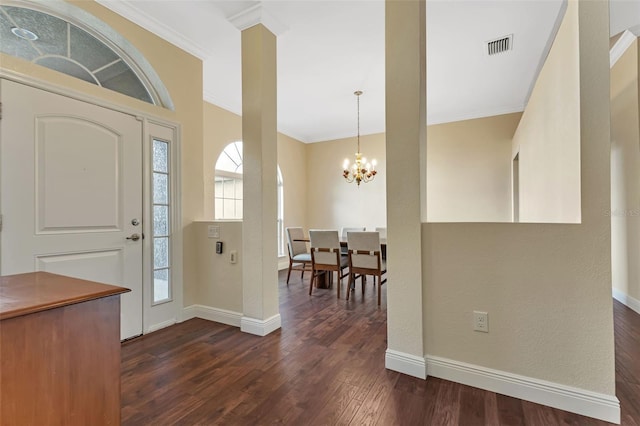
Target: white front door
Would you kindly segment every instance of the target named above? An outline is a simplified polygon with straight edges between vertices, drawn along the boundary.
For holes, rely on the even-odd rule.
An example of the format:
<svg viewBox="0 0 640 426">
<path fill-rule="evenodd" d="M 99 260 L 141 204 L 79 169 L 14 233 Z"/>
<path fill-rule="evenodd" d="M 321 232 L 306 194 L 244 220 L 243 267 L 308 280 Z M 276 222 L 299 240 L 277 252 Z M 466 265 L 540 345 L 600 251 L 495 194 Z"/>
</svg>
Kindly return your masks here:
<svg viewBox="0 0 640 426">
<path fill-rule="evenodd" d="M 10 81 L 0 79 L 2 118 L 0 122 L 0 207 L 3 221 L 0 236 L 0 274 L 5 275 L 35 271 L 46 271 L 125 287 L 132 290 L 122 296 L 121 333 L 123 339 L 142 334 L 142 240 L 135 240 L 135 234 L 142 235 L 142 123 L 132 116 Z"/>
</svg>

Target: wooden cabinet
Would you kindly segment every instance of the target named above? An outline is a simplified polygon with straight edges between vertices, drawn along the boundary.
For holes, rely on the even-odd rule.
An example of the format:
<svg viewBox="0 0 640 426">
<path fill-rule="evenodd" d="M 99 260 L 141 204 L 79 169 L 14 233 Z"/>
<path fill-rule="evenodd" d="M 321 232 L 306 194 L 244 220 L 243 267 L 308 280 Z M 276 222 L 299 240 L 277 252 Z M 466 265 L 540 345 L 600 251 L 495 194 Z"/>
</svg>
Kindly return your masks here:
<svg viewBox="0 0 640 426">
<path fill-rule="evenodd" d="M 0 277 L 0 425 L 120 425 L 120 294 L 129 291 L 124 288 L 43 272 L 30 273 Z"/>
</svg>

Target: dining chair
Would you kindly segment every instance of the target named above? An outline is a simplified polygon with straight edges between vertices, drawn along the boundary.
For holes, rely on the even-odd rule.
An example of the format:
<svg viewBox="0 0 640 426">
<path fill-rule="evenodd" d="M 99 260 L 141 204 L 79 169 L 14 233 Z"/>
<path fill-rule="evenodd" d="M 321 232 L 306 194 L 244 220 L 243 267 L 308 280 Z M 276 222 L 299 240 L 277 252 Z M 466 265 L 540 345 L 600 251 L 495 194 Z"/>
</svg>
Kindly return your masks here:
<svg viewBox="0 0 640 426">
<path fill-rule="evenodd" d="M 387 281 L 382 279 L 382 275 L 386 273 L 386 261 L 382 259 L 380 241 L 380 237 L 378 232 L 349 232 L 347 236 L 348 244 L 348 254 L 349 276 L 347 291 L 347 301 L 349 298 L 351 287 L 355 282 L 356 274 L 359 274 L 363 276 L 370 275 L 374 276 L 374 288 L 376 283 L 376 277 L 378 284 L 378 305 L 381 305 L 381 285 Z M 365 282 L 363 279 L 362 284 L 362 291 L 364 295 Z"/>
<path fill-rule="evenodd" d="M 342 279 L 348 274 L 342 272 L 348 267 L 348 259 L 342 256 L 340 242 L 337 230 L 310 230 L 309 233 L 311 249 L 312 269 L 313 270 L 309 290 L 309 295 L 312 295 L 313 283 L 321 273 L 330 273 L 337 272 L 338 279 L 337 292 L 337 297 L 340 298 Z"/>
<path fill-rule="evenodd" d="M 343 227 L 341 230 L 341 239 L 342 241 L 346 241 L 348 232 L 361 232 L 365 231 L 366 227 Z M 342 255 L 347 256 L 348 254 L 348 250 L 347 246 L 342 246 L 341 251 Z"/>
<path fill-rule="evenodd" d="M 303 228 L 299 227 L 287 227 L 285 230 L 287 235 L 288 243 L 289 266 L 286 283 L 289 284 L 290 275 L 292 270 L 302 271 L 301 276 L 301 280 L 304 280 L 304 271 L 312 271 L 312 263 L 311 254 L 308 252 L 306 242 L 301 240 L 305 239 Z"/>
</svg>

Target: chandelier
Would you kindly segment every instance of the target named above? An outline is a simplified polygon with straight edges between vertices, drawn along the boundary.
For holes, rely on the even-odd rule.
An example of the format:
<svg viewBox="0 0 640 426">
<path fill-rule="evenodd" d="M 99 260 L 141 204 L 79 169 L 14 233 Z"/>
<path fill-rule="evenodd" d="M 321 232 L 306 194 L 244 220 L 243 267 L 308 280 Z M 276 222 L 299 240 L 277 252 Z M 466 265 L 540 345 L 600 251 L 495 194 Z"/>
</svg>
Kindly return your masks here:
<svg viewBox="0 0 640 426">
<path fill-rule="evenodd" d="M 345 159 L 343 166 L 343 176 L 348 183 L 356 182 L 358 186 L 363 182 L 367 183 L 373 179 L 377 173 L 375 169 L 376 163 L 375 159 L 368 163 L 366 158 L 363 157 L 360 148 L 360 121 L 359 104 L 360 96 L 364 92 L 360 91 L 353 92 L 357 98 L 357 151 L 355 154 L 355 161 L 351 167 L 349 167 L 349 160 Z"/>
</svg>

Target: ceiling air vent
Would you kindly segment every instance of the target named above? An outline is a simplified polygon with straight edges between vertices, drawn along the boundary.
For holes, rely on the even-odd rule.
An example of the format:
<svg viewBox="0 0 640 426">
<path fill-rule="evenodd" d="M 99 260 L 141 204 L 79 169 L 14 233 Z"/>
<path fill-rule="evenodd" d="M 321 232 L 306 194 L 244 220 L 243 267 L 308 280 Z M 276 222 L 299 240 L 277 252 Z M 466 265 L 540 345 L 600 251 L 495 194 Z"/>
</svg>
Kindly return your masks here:
<svg viewBox="0 0 640 426">
<path fill-rule="evenodd" d="M 512 50 L 513 46 L 513 34 L 493 40 L 487 42 L 487 52 L 489 56 L 495 55 L 507 51 Z"/>
</svg>

